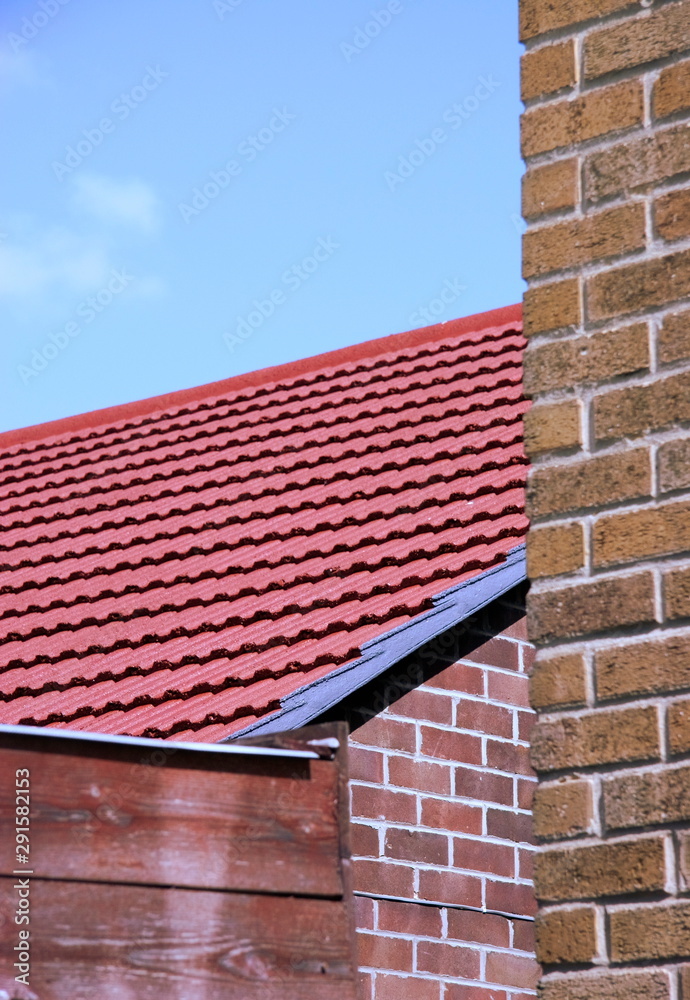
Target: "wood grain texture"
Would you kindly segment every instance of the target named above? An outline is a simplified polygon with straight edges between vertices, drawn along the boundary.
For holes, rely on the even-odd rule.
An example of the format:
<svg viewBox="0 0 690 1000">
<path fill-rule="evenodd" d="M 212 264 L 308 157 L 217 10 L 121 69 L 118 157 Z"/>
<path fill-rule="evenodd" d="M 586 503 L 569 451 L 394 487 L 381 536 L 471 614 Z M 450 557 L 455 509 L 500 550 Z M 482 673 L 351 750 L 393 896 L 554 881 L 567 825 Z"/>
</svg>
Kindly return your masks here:
<svg viewBox="0 0 690 1000">
<path fill-rule="evenodd" d="M 264 896 L 140 886 L 100 885 L 32 879 L 31 888 L 31 966 L 30 989 L 39 1000 L 218 1000 L 353 1000 L 356 996 L 346 914 L 341 901 Z M 9 976 L 16 934 L 10 931 L 16 899 L 11 877 L 0 877 L 0 916 L 3 931 L 0 946 L 0 985 L 14 998 L 16 985 Z"/>
</svg>

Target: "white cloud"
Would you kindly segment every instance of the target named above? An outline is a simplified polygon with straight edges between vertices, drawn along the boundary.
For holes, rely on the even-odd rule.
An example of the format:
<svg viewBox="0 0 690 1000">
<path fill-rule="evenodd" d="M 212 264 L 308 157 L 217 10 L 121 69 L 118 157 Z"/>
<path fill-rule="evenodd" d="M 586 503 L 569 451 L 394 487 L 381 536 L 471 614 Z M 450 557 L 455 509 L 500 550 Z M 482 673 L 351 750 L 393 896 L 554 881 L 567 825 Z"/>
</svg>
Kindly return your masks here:
<svg viewBox="0 0 690 1000">
<path fill-rule="evenodd" d="M 100 239 L 78 235 L 63 227 L 55 227 L 29 238 L 21 235 L 9 238 L 0 244 L 0 295 L 7 298 L 26 298 L 54 292 L 61 298 L 64 294 L 82 293 L 103 282 L 109 271 L 108 251 Z"/>
<path fill-rule="evenodd" d="M 117 180 L 99 175 L 82 173 L 74 177 L 74 186 L 73 205 L 82 212 L 94 217 L 103 223 L 136 227 L 146 233 L 152 233 L 158 226 L 158 200 L 151 187 L 139 179 Z"/>
</svg>

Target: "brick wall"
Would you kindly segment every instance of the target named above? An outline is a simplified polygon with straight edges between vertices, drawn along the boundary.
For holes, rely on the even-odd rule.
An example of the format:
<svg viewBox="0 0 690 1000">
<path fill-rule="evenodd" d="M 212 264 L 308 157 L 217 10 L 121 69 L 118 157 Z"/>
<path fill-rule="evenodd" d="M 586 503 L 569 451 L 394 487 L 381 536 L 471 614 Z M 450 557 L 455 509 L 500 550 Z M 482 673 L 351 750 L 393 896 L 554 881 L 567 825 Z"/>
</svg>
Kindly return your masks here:
<svg viewBox="0 0 690 1000">
<path fill-rule="evenodd" d="M 520 0 L 521 35 L 524 42 L 522 147 L 527 166 L 523 189 L 525 278 L 526 388 L 535 401 L 526 421 L 527 449 L 533 463 L 529 486 L 529 634 L 538 647 L 531 700 L 539 715 L 531 752 L 541 779 L 534 806 L 535 829 L 542 843 L 534 878 L 541 905 L 537 934 L 544 1000 L 673 999 L 690 994 L 690 909 L 690 698 L 690 597 L 690 3 L 617 0 Z"/>
<path fill-rule="evenodd" d="M 534 716 L 528 705 L 528 667 L 533 649 L 525 640 L 524 603 L 517 608 L 502 604 L 474 621 L 472 628 L 452 630 L 401 664 L 399 669 L 360 698 L 359 718 L 349 717 L 354 728 L 350 743 L 353 847 L 356 891 L 372 894 L 357 897 L 359 954 L 366 1000 L 526 1000 L 535 993 L 534 922 L 475 911 L 483 909 L 531 917 L 535 911 L 531 875 L 533 853 L 530 810 L 535 780 L 528 761 L 529 730 Z M 381 896 L 401 897 L 405 902 L 385 899 Z"/>
</svg>

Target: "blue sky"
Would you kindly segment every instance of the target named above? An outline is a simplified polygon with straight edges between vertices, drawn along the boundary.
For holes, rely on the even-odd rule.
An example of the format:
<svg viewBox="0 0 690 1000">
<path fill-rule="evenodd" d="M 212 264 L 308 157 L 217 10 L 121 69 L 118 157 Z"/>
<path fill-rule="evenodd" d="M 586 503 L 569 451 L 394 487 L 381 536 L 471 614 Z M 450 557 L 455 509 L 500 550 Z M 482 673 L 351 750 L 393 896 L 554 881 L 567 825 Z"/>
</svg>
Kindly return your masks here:
<svg viewBox="0 0 690 1000">
<path fill-rule="evenodd" d="M 4 0 L 0 14 L 0 83 L 6 156 L 0 206 L 0 311 L 4 360 L 0 390 L 0 431 L 196 385 L 518 301 L 521 296 L 520 262 L 517 2 L 513 0 L 402 0 L 332 3 L 314 0 L 120 0 L 115 4 L 68 0 Z"/>
</svg>

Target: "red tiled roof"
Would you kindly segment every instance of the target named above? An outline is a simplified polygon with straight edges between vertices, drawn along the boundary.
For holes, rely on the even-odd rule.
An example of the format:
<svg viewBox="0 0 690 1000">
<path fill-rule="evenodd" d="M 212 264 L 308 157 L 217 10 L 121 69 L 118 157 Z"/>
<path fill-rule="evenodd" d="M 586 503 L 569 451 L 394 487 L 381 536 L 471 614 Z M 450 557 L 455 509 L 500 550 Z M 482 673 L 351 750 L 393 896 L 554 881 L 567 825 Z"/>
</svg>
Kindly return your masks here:
<svg viewBox="0 0 690 1000">
<path fill-rule="evenodd" d="M 214 741 L 278 710 L 281 698 L 359 656 L 361 644 L 428 610 L 433 596 L 498 564 L 525 534 L 522 416 L 527 406 L 521 391 L 522 338 L 519 307 L 510 307 L 170 395 L 0 435 L 0 723 L 47 725 L 111 733 Z"/>
</svg>

